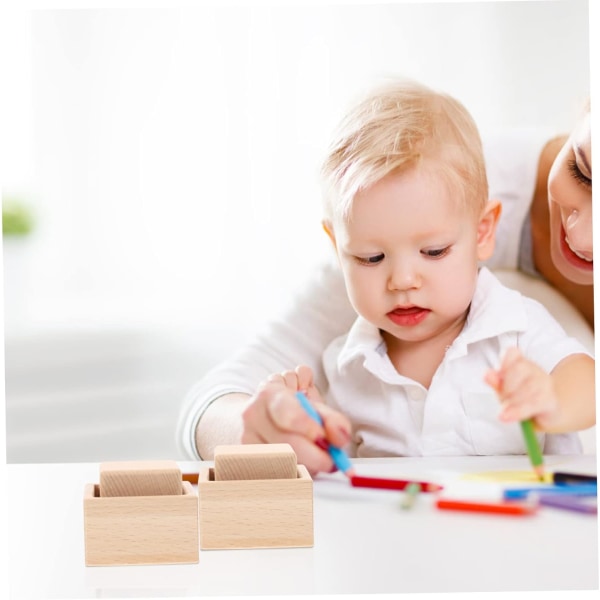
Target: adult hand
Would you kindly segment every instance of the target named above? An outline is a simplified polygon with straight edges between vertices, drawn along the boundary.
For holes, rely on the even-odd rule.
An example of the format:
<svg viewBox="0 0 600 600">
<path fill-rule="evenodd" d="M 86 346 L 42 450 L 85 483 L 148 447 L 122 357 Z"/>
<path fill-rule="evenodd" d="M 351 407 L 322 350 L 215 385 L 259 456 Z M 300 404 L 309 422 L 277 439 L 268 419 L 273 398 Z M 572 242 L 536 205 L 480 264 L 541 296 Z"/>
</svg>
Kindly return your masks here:
<svg viewBox="0 0 600 600">
<path fill-rule="evenodd" d="M 329 443 L 342 447 L 347 445 L 350 440 L 351 424 L 344 415 L 326 406 L 323 402 L 321 396 L 314 383 L 312 370 L 306 366 L 298 366 L 295 370 L 271 375 L 260 386 L 242 415 L 243 423 L 242 443 L 289 443 L 296 453 L 299 464 L 304 464 L 312 476 L 320 471 L 331 472 L 336 468 L 326 450 Z M 324 425 L 319 425 L 302 408 L 296 396 L 297 391 L 303 392 L 322 418 Z"/>
</svg>

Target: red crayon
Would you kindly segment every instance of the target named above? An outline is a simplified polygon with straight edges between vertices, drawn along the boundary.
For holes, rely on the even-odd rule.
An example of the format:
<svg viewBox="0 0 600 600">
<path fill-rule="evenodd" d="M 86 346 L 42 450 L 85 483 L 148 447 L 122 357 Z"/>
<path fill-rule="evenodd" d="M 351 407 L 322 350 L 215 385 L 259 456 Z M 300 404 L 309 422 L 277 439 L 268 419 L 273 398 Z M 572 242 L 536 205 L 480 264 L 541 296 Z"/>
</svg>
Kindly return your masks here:
<svg viewBox="0 0 600 600">
<path fill-rule="evenodd" d="M 404 480 L 389 478 L 382 478 L 353 475 L 350 479 L 351 485 L 355 487 L 362 487 L 395 490 L 403 490 L 412 483 L 418 483 L 421 487 L 421 491 L 426 492 L 435 492 L 444 488 L 438 484 L 427 482 L 423 482 L 411 480 Z"/>
<path fill-rule="evenodd" d="M 439 509 L 455 510 L 473 512 L 478 512 L 502 514 L 513 515 L 529 515 L 535 513 L 539 507 L 535 504 L 499 503 L 488 503 L 446 499 L 438 499 L 436 504 Z"/>
</svg>

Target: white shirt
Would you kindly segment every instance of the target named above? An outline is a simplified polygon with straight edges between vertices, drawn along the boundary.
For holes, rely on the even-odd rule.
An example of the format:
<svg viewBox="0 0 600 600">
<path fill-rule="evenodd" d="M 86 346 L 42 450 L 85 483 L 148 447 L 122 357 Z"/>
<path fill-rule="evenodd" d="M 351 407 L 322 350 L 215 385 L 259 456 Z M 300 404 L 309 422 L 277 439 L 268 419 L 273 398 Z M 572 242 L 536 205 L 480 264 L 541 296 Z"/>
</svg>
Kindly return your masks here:
<svg viewBox="0 0 600 600">
<path fill-rule="evenodd" d="M 476 289 L 464 328 L 447 351 L 428 388 L 396 371 L 386 352 L 386 345 L 377 328 L 359 316 L 348 333 L 334 340 L 323 353 L 323 366 L 330 386 L 325 397 L 328 404 L 346 415 L 352 423 L 353 439 L 350 454 L 357 457 L 398 456 L 503 455 L 528 453 L 519 423 L 506 424 L 498 420 L 500 406 L 496 394 L 484 381 L 485 372 L 500 365 L 501 358 L 508 348 L 517 346 L 524 355 L 549 372 L 566 356 L 578 353 L 588 354 L 581 343 L 568 336 L 542 305 L 502 285 L 489 270 L 481 268 Z M 539 434 L 540 444 L 546 454 L 576 454 L 582 451 L 577 434 Z"/>
</svg>

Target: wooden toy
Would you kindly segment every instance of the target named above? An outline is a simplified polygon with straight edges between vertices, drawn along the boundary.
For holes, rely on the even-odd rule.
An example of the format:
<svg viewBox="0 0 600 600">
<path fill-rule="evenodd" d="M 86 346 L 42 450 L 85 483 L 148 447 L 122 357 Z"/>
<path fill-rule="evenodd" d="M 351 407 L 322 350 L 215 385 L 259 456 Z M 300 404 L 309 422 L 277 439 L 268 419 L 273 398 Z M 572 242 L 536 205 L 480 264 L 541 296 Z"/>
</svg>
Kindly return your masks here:
<svg viewBox="0 0 600 600">
<path fill-rule="evenodd" d="M 313 481 L 304 465 L 296 465 L 293 476 L 288 477 L 256 479 L 258 465 L 271 475 L 279 470 L 282 464 L 288 464 L 288 457 L 282 462 L 282 449 L 280 444 L 262 444 L 258 453 L 249 445 L 226 448 L 223 455 L 227 457 L 225 462 L 228 474 L 236 473 L 238 479 L 220 479 L 217 472 L 222 463 L 215 460 L 215 467 L 200 468 L 198 482 L 200 547 L 204 550 L 215 549 L 269 548 L 286 547 L 311 547 L 314 543 L 313 520 Z M 221 447 L 216 447 L 215 458 L 222 453 Z"/>
<path fill-rule="evenodd" d="M 138 463 L 105 463 L 100 466 L 101 484 L 86 484 L 84 492 L 84 518 L 85 562 L 86 566 L 191 563 L 199 562 L 198 528 L 198 498 L 191 484 L 181 480 L 180 471 L 177 492 L 172 494 L 165 491 L 172 488 L 171 479 L 178 469 L 176 463 L 169 461 L 154 463 L 142 460 Z M 108 496 L 101 488 L 108 481 Z"/>
<path fill-rule="evenodd" d="M 214 454 L 214 474 L 217 481 L 227 480 L 270 479 L 288 479 L 297 477 L 297 459 L 293 448 L 288 444 L 265 444 L 225 445 L 216 447 Z"/>
<path fill-rule="evenodd" d="M 160 461 L 126 461 L 101 463 L 100 468 L 100 493 L 101 497 L 118 496 L 174 495 L 182 494 L 182 477 L 180 469 L 175 461 L 164 460 Z"/>
</svg>

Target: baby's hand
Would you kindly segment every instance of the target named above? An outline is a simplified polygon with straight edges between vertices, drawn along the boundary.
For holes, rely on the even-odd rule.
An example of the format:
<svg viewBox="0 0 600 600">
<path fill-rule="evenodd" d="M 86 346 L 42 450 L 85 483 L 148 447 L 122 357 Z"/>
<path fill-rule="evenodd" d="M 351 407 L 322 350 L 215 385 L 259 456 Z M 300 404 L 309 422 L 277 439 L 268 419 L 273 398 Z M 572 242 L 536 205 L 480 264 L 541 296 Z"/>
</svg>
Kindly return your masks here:
<svg viewBox="0 0 600 600">
<path fill-rule="evenodd" d="M 306 366 L 299 366 L 295 370 L 269 376 L 267 380 L 261 384 L 243 414 L 243 424 L 242 443 L 289 443 L 296 453 L 299 464 L 304 464 L 312 475 L 320 471 L 330 472 L 336 469 L 326 449 L 328 442 L 341 447 L 349 444 L 351 427 L 347 417 L 323 404 L 320 394 L 314 384 L 312 370 Z M 313 405 L 322 418 L 323 426 L 316 423 L 301 406 L 296 396 L 297 391 L 302 391 Z"/>
<path fill-rule="evenodd" d="M 531 418 L 536 426 L 541 430 L 545 430 L 545 425 L 559 408 L 559 404 L 552 377 L 537 365 L 523 356 L 517 348 L 511 348 L 506 353 L 499 370 L 489 370 L 485 376 L 485 381 L 497 391 L 501 402 L 500 420 L 505 422 L 522 421 Z"/>
</svg>

